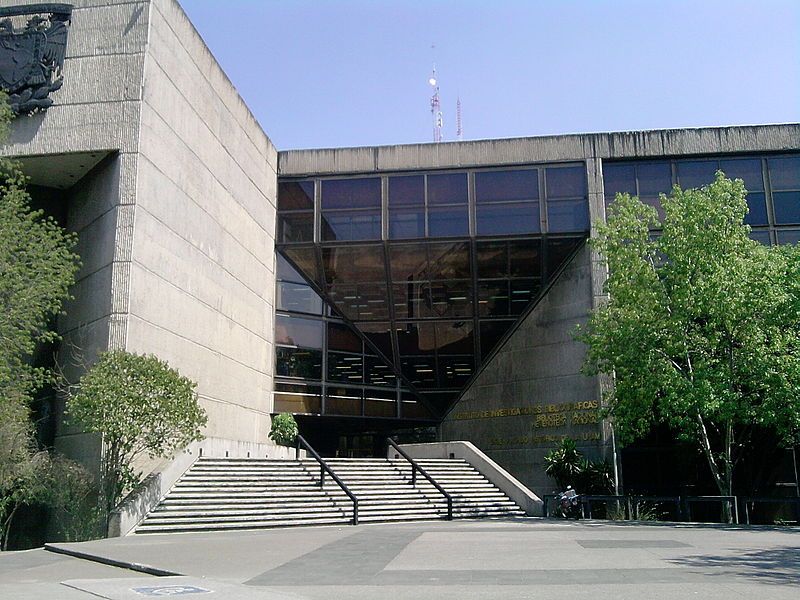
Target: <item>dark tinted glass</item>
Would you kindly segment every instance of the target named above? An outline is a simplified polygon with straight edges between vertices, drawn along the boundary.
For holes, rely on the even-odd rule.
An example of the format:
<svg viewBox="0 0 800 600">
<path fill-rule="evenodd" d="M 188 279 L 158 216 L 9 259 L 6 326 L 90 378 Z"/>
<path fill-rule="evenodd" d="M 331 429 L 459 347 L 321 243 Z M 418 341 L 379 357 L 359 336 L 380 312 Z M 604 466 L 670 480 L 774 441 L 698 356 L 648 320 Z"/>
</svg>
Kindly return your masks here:
<svg viewBox="0 0 800 600">
<path fill-rule="evenodd" d="M 316 249 L 312 247 L 289 247 L 281 250 L 298 268 L 303 277 L 313 282 L 320 283 L 320 279 L 317 267 Z"/>
<path fill-rule="evenodd" d="M 360 245 L 356 246 L 332 247 L 322 249 L 322 258 L 326 281 L 331 282 L 371 282 L 376 281 L 381 282 L 385 281 L 385 268 L 383 252 L 383 247 L 379 245 Z"/>
<path fill-rule="evenodd" d="M 362 343 L 360 337 L 346 325 L 337 323 L 328 323 L 328 349 L 333 350 L 360 353 L 362 352 Z"/>
<path fill-rule="evenodd" d="M 363 357 L 359 355 L 346 354 L 335 352 L 328 352 L 327 361 L 328 359 L 328 380 L 352 384 L 358 384 L 362 383 L 363 375 Z"/>
<path fill-rule="evenodd" d="M 323 212 L 321 223 L 321 236 L 323 241 L 372 240 L 381 240 L 381 212 L 377 210 L 361 210 L 358 211 Z"/>
<path fill-rule="evenodd" d="M 352 416 L 358 416 L 362 414 L 362 390 L 357 388 L 335 387 L 328 387 L 326 396 L 325 409 L 325 414 Z"/>
<path fill-rule="evenodd" d="M 466 173 L 454 173 L 450 174 L 443 174 L 427 175 L 427 181 L 428 205 L 453 204 L 466 204 L 468 200 L 467 183 L 467 177 Z"/>
<path fill-rule="evenodd" d="M 557 272 L 559 268 L 582 241 L 582 238 L 558 238 L 548 240 L 547 245 L 547 273 L 548 277 L 552 276 Z"/>
<path fill-rule="evenodd" d="M 800 243 L 800 230 L 786 230 L 782 231 L 778 231 L 777 234 L 778 244 L 796 244 Z"/>
<path fill-rule="evenodd" d="M 344 316 L 353 321 L 368 320 L 384 320 L 389 318 L 386 284 L 378 283 L 369 283 L 365 284 L 333 284 L 328 286 L 328 294 L 331 300 Z"/>
<path fill-rule="evenodd" d="M 768 225 L 768 219 L 765 195 L 762 191 L 757 193 L 751 193 L 746 196 L 749 211 L 745 219 L 745 223 L 752 225 Z"/>
<path fill-rule="evenodd" d="M 427 247 L 425 244 L 403 244 L 401 245 L 391 245 L 388 250 L 391 279 L 395 283 L 399 283 L 405 281 L 414 281 L 425 280 L 429 279 L 428 272 Z"/>
<path fill-rule="evenodd" d="M 465 242 L 450 242 L 446 243 L 428 244 L 429 266 L 428 272 L 430 280 L 445 279 L 465 279 L 471 277 L 469 245 Z"/>
<path fill-rule="evenodd" d="M 276 257 L 276 278 L 283 281 L 290 281 L 298 283 L 305 283 L 306 279 L 294 268 L 284 256 L 278 253 Z"/>
<path fill-rule="evenodd" d="M 708 185 L 714 181 L 715 175 L 719 165 L 715 159 L 710 161 L 677 161 L 677 168 L 678 182 L 682 189 L 697 188 Z"/>
<path fill-rule="evenodd" d="M 387 386 L 394 386 L 396 382 L 396 377 L 391 367 L 386 364 L 378 357 L 367 356 L 365 359 L 365 383 L 370 385 Z"/>
<path fill-rule="evenodd" d="M 474 371 L 475 366 L 473 356 L 464 356 L 460 357 L 440 357 L 438 361 L 439 373 L 439 383 L 441 387 L 448 388 L 460 388 L 467 383 Z"/>
<path fill-rule="evenodd" d="M 625 165 L 603 164 L 603 171 L 604 191 L 606 198 L 614 198 L 617 193 L 628 193 L 633 196 L 637 195 L 636 184 L 635 167 L 632 165 Z"/>
<path fill-rule="evenodd" d="M 475 173 L 475 194 L 477 203 L 512 201 L 527 201 L 539 199 L 538 180 L 538 172 L 534 170 L 513 170 L 511 171 L 499 171 L 479 172 Z"/>
<path fill-rule="evenodd" d="M 425 237 L 425 213 L 423 208 L 417 209 L 390 209 L 389 214 L 389 235 L 390 239 L 406 239 L 421 238 Z"/>
<path fill-rule="evenodd" d="M 509 252 L 508 242 L 489 241 L 491 242 L 476 242 L 477 264 L 477 273 L 479 278 L 494 278 L 507 277 L 509 270 L 508 252 Z"/>
<path fill-rule="evenodd" d="M 547 207 L 548 219 L 548 228 L 549 232 L 577 232 L 589 230 L 589 224 L 588 203 L 586 199 L 574 200 L 552 200 L 548 199 Z"/>
<path fill-rule="evenodd" d="M 314 206 L 314 185 L 313 181 L 304 181 L 300 182 L 283 182 L 278 184 L 278 201 L 277 206 L 278 210 L 296 210 L 300 209 L 313 210 Z"/>
<path fill-rule="evenodd" d="M 482 321 L 480 323 L 480 344 L 482 360 L 485 360 L 509 328 L 513 325 L 514 321 Z"/>
<path fill-rule="evenodd" d="M 724 160 L 720 161 L 720 168 L 729 179 L 743 179 L 746 189 L 751 192 L 755 192 L 764 190 L 761 160 L 757 159 L 740 159 L 736 160 Z"/>
<path fill-rule="evenodd" d="M 313 241 L 314 225 L 314 216 L 313 212 L 287 213 L 278 216 L 278 241 L 282 243 Z"/>
<path fill-rule="evenodd" d="M 796 190 L 800 189 L 800 156 L 793 156 L 795 157 L 773 158 L 767 159 L 771 185 L 773 190 Z"/>
<path fill-rule="evenodd" d="M 791 191 L 789 192 L 773 192 L 773 203 L 775 218 L 775 222 L 779 224 L 795 224 L 800 223 L 800 191 Z"/>
<path fill-rule="evenodd" d="M 540 289 L 540 280 L 536 279 L 521 279 L 510 281 L 510 313 L 516 315 L 522 314 L 529 304 L 537 295 Z"/>
<path fill-rule="evenodd" d="M 418 355 L 433 354 L 436 348 L 435 329 L 434 323 L 424 322 L 420 323 L 410 323 L 400 324 L 400 328 L 397 332 L 400 355 Z"/>
<path fill-rule="evenodd" d="M 770 234 L 769 231 L 763 230 L 752 230 L 750 234 L 750 238 L 759 242 L 766 246 L 770 246 L 771 244 Z"/>
<path fill-rule="evenodd" d="M 294 377 L 315 380 L 321 380 L 322 376 L 322 352 L 319 350 L 288 348 L 278 346 L 276 349 L 276 375 L 283 377 Z"/>
<path fill-rule="evenodd" d="M 461 207 L 447 207 L 429 208 L 428 215 L 428 235 L 431 237 L 446 237 L 467 236 L 469 232 L 468 215 L 467 206 Z"/>
<path fill-rule="evenodd" d="M 413 394 L 409 393 L 407 394 L 403 394 L 401 408 L 401 417 L 406 418 L 433 419 L 434 415 L 422 401 L 415 398 Z"/>
<path fill-rule="evenodd" d="M 332 209 L 363 208 L 374 208 L 379 209 L 381 205 L 381 178 L 374 178 L 364 178 L 329 180 L 325 180 L 321 182 L 322 187 L 321 206 L 323 210 Z"/>
<path fill-rule="evenodd" d="M 472 313 L 472 305 L 471 298 L 472 292 L 471 281 L 438 281 L 429 284 L 431 300 L 429 314 L 421 313 L 426 316 L 443 318 L 456 317 L 470 317 Z"/>
<path fill-rule="evenodd" d="M 390 327 L 388 323 L 361 323 L 358 327 L 362 334 L 386 357 L 391 361 L 393 358 L 393 354 Z"/>
<path fill-rule="evenodd" d="M 656 196 L 660 193 L 669 194 L 672 188 L 671 167 L 669 162 L 663 162 L 661 163 L 649 163 L 637 165 L 637 172 L 640 196 Z"/>
<path fill-rule="evenodd" d="M 477 235 L 493 235 L 539 233 L 540 227 L 539 202 L 506 204 L 476 206 Z"/>
<path fill-rule="evenodd" d="M 317 414 L 321 412 L 321 386 L 310 386 L 298 384 L 277 383 L 275 384 L 274 403 L 274 412 L 281 412 Z"/>
<path fill-rule="evenodd" d="M 436 332 L 436 341 L 439 355 L 448 354 L 474 354 L 473 335 L 473 326 L 472 321 L 455 321 L 453 322 L 439 322 L 435 324 Z"/>
<path fill-rule="evenodd" d="M 401 176 L 389 178 L 389 194 L 388 199 L 390 208 L 401 206 L 424 206 L 424 177 L 420 175 L 418 176 Z"/>
<path fill-rule="evenodd" d="M 581 197 L 586 195 L 586 173 L 584 165 L 567 167 L 557 168 L 548 168 L 545 175 L 546 185 L 546 192 L 547 198 Z"/>
<path fill-rule="evenodd" d="M 541 240 L 520 240 L 508 242 L 509 246 L 509 255 L 510 275 L 513 277 L 539 277 L 541 274 Z"/>
<path fill-rule="evenodd" d="M 308 286 L 291 282 L 278 282 L 277 293 L 276 307 L 280 310 L 313 314 L 321 314 L 323 305 L 321 298 Z"/>
<path fill-rule="evenodd" d="M 430 311 L 431 306 L 430 293 L 430 283 L 412 282 L 407 283 L 395 284 L 392 286 L 394 309 L 395 307 L 395 318 L 400 319 L 412 319 L 427 316 Z"/>
<path fill-rule="evenodd" d="M 397 416 L 397 401 L 394 392 L 390 391 L 385 392 L 374 390 L 365 390 L 365 403 L 364 408 L 365 416 L 392 418 Z"/>
<path fill-rule="evenodd" d="M 401 359 L 401 373 L 414 385 L 421 388 L 429 388 L 436 387 L 437 383 L 435 368 L 435 362 L 432 357 L 418 356 Z"/>
<path fill-rule="evenodd" d="M 506 316 L 510 314 L 510 308 L 509 285 L 508 280 L 501 280 L 497 281 L 478 281 L 478 311 L 480 316 Z"/>
<path fill-rule="evenodd" d="M 276 315 L 275 320 L 275 343 L 310 348 L 322 348 L 322 333 L 323 321 L 283 315 Z"/>
</svg>

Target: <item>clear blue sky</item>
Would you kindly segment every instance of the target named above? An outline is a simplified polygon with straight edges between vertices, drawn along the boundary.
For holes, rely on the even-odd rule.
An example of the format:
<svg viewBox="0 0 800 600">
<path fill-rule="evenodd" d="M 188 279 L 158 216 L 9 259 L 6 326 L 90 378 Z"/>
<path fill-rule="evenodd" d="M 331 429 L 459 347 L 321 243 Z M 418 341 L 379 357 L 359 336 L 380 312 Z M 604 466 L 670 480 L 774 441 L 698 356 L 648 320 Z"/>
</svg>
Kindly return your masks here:
<svg viewBox="0 0 800 600">
<path fill-rule="evenodd" d="M 800 0 L 580 0 L 518 1 L 244 0 L 180 0 L 191 20 L 278 149 L 427 142 L 432 140 L 428 77 L 435 59 L 440 80 L 445 140 L 455 139 L 456 97 L 460 96 L 463 107 L 464 140 L 562 133 L 800 121 Z"/>
</svg>

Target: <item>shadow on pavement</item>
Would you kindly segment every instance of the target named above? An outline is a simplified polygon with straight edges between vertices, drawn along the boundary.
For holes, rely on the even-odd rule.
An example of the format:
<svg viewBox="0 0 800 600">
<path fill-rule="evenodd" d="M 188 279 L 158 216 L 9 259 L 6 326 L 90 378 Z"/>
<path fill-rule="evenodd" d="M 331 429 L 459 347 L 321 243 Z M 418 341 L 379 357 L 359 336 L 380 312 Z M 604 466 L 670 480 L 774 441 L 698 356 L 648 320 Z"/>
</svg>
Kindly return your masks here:
<svg viewBox="0 0 800 600">
<path fill-rule="evenodd" d="M 737 554 L 725 555 L 696 555 L 670 559 L 669 562 L 682 566 L 697 569 L 709 570 L 707 574 L 711 576 L 731 576 L 746 577 L 762 583 L 786 585 L 787 584 L 800 584 L 800 546 L 781 546 L 767 549 L 761 549 L 748 551 L 732 550 Z"/>
</svg>

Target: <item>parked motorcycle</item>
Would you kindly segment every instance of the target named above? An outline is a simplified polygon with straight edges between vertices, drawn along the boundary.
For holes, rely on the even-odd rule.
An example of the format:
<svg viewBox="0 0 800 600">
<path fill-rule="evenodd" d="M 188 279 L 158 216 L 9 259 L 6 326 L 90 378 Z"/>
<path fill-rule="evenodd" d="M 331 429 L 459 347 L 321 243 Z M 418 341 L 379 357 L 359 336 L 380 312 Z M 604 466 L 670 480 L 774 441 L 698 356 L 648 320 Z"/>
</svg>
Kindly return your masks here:
<svg viewBox="0 0 800 600">
<path fill-rule="evenodd" d="M 558 515 L 566 519 L 572 518 L 579 519 L 582 515 L 580 496 L 571 486 L 568 486 L 566 490 L 562 492 L 556 497 L 558 509 L 557 510 Z"/>
</svg>

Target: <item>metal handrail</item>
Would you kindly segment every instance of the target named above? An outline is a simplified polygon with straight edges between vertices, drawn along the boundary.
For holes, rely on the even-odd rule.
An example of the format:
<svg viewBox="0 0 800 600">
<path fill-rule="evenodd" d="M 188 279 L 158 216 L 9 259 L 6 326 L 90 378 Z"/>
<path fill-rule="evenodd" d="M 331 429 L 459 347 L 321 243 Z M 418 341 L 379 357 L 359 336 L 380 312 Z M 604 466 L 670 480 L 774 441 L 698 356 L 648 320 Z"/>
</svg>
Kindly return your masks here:
<svg viewBox="0 0 800 600">
<path fill-rule="evenodd" d="M 392 447 L 405 459 L 412 465 L 412 477 L 411 484 L 416 486 L 416 472 L 418 471 L 424 477 L 446 498 L 447 504 L 447 520 L 453 520 L 453 503 L 452 496 L 447 492 L 412 458 L 407 453 L 401 449 L 395 441 L 387 437 L 387 443 Z"/>
<path fill-rule="evenodd" d="M 301 446 L 320 464 L 320 488 L 323 488 L 324 484 L 325 472 L 327 472 L 331 477 L 351 500 L 353 503 L 353 525 L 358 525 L 358 509 L 359 503 L 358 499 L 333 471 L 327 463 L 299 433 L 296 437 L 296 447 L 297 453 L 296 455 L 299 460 Z"/>
</svg>

